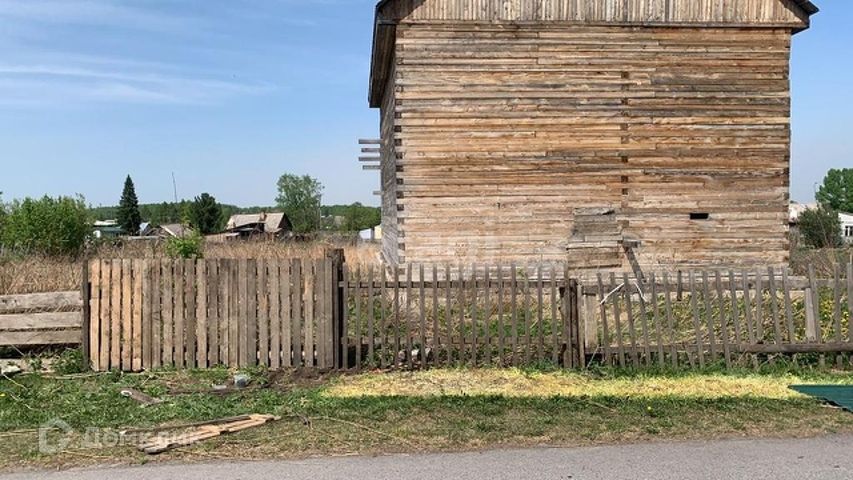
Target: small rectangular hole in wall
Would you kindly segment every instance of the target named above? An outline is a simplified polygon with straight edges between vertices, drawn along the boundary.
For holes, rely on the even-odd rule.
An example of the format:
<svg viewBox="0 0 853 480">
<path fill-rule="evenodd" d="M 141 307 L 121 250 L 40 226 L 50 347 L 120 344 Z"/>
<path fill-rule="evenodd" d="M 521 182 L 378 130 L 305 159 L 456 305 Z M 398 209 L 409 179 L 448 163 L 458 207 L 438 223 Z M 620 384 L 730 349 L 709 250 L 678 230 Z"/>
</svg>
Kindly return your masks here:
<svg viewBox="0 0 853 480">
<path fill-rule="evenodd" d="M 711 217 L 709 213 L 699 212 L 692 212 L 694 213 L 690 213 L 690 219 L 693 220 L 707 220 Z"/>
</svg>

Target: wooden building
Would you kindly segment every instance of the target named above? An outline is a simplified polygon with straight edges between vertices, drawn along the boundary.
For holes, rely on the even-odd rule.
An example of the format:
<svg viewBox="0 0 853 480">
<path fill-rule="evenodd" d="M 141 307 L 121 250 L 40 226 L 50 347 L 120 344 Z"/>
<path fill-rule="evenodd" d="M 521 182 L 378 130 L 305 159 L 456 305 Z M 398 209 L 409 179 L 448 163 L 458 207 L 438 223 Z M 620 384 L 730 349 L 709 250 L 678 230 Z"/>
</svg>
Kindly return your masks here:
<svg viewBox="0 0 853 480">
<path fill-rule="evenodd" d="M 575 267 L 628 267 L 633 258 L 643 266 L 786 264 L 788 257 L 787 229 L 789 194 L 790 132 L 789 66 L 792 35 L 807 28 L 817 8 L 807 0 L 383 0 L 377 5 L 369 97 L 370 106 L 381 109 L 381 163 L 384 255 L 387 262 L 568 261 Z"/>
</svg>

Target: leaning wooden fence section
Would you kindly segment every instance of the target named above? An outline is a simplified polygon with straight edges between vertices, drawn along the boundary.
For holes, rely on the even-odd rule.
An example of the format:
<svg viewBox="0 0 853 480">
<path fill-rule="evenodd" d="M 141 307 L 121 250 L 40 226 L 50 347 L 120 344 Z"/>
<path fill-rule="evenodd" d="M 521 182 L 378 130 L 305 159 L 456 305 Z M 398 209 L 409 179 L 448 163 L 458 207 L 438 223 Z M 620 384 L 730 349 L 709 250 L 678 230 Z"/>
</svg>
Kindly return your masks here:
<svg viewBox="0 0 853 480">
<path fill-rule="evenodd" d="M 80 344 L 82 333 L 81 327 L 82 323 L 81 315 L 84 305 L 83 299 L 80 291 L 44 293 L 0 296 L 0 347 L 13 346 L 52 345 Z"/>
</svg>

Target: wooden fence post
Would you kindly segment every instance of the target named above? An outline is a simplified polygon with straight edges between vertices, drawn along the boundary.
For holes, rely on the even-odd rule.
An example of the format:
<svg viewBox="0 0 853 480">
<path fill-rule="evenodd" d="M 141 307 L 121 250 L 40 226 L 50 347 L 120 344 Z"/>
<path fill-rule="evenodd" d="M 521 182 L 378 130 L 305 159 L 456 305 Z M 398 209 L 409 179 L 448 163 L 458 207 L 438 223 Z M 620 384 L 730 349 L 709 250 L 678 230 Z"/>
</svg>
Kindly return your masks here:
<svg viewBox="0 0 853 480">
<path fill-rule="evenodd" d="M 89 275 L 89 257 L 83 259 L 81 282 L 82 317 L 81 334 L 82 364 L 81 366 L 84 372 L 90 369 L 91 342 L 90 333 L 90 325 L 91 319 L 90 315 L 91 285 Z"/>
<path fill-rule="evenodd" d="M 326 256 L 332 261 L 332 277 L 330 286 L 332 311 L 332 335 L 334 340 L 331 345 L 334 345 L 333 368 L 338 369 L 344 368 L 344 357 L 349 354 L 344 348 L 343 336 L 345 331 L 344 325 L 345 317 L 344 312 L 346 307 L 343 282 L 347 281 L 344 275 L 344 271 L 345 257 L 343 248 L 326 251 Z"/>
</svg>

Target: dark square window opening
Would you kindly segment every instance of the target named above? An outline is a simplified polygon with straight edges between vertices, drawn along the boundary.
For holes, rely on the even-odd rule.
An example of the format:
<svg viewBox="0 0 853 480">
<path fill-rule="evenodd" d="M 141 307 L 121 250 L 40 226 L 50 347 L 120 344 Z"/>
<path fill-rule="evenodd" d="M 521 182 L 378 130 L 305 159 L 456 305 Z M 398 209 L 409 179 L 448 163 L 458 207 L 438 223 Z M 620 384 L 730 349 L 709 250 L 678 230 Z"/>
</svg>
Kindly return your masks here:
<svg viewBox="0 0 853 480">
<path fill-rule="evenodd" d="M 694 213 L 690 213 L 690 219 L 693 220 L 708 220 L 710 219 L 710 215 L 709 213 L 701 212 L 692 212 Z"/>
</svg>

